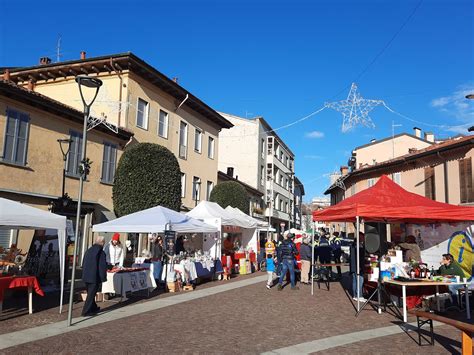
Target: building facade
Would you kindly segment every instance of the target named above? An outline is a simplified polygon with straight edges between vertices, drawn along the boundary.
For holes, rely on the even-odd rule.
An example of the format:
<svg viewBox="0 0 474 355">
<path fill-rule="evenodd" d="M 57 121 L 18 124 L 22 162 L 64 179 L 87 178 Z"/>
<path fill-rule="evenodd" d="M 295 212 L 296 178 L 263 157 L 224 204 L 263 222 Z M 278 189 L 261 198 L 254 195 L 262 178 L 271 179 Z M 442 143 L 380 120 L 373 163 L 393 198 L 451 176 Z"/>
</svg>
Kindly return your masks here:
<svg viewBox="0 0 474 355">
<path fill-rule="evenodd" d="M 230 129 L 221 131 L 219 135 L 220 144 L 219 157 L 219 169 L 226 172 L 230 167 L 238 179 L 258 190 L 264 194 L 264 215 L 274 229 L 278 231 L 294 227 L 295 222 L 294 209 L 294 182 L 295 178 L 294 167 L 295 157 L 293 153 L 280 137 L 275 133 L 263 117 L 256 117 L 252 119 L 248 119 L 224 113 L 220 113 L 235 126 Z M 251 211 L 254 215 L 256 211 Z"/>
<path fill-rule="evenodd" d="M 82 144 L 83 113 L 77 110 L 36 92 L 23 88 L 10 81 L 0 80 L 0 196 L 46 210 L 51 210 L 56 213 L 64 215 L 75 224 L 79 183 L 79 167 Z M 100 124 L 88 133 L 87 146 L 87 157 L 92 161 L 89 175 L 84 183 L 83 206 L 81 213 L 81 230 L 84 235 L 89 235 L 91 223 L 104 221 L 113 214 L 112 190 L 115 168 L 124 148 L 133 136 L 131 132 L 120 128 L 116 134 Z M 19 238 L 16 230 L 1 230 L 0 235 L 0 246 L 6 247 L 17 243 L 24 252 L 28 250 L 33 232 L 22 231 Z"/>
<path fill-rule="evenodd" d="M 198 201 L 206 198 L 210 192 L 206 191 L 217 183 L 219 135 L 220 130 L 232 127 L 231 123 L 199 99 L 179 85 L 176 79 L 170 79 L 132 53 L 117 54 L 86 59 L 85 53 L 81 53 L 81 59 L 66 62 L 52 63 L 47 59 L 43 59 L 41 65 L 25 68 L 12 69 L 8 72 L 9 80 L 76 108 L 82 110 L 82 103 L 75 79 L 77 75 L 81 74 L 100 78 L 103 83 L 96 101 L 92 108 L 92 115 L 106 120 L 110 123 L 135 133 L 131 144 L 138 142 L 147 142 L 156 143 L 166 147 L 177 157 L 182 173 L 182 210 L 192 209 Z"/>
</svg>

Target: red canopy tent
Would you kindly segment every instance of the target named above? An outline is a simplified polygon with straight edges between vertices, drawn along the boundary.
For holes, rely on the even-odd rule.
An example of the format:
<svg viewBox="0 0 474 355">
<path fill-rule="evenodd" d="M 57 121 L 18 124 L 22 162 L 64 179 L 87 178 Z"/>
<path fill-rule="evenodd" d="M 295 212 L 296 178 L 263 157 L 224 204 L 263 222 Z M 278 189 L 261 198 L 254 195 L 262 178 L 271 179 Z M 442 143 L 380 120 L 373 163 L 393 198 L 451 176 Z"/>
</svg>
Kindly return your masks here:
<svg viewBox="0 0 474 355">
<path fill-rule="evenodd" d="M 383 174 L 375 185 L 354 195 L 327 209 L 313 212 L 313 221 L 352 222 L 356 223 L 356 240 L 359 245 L 359 224 L 362 220 L 366 222 L 400 222 L 425 224 L 439 222 L 474 221 L 474 207 L 463 207 L 435 201 L 407 191 Z M 361 295 L 357 294 L 357 310 L 360 311 L 359 299 Z M 359 264 L 357 262 L 357 275 L 360 276 Z M 357 277 L 357 290 L 359 290 L 359 277 Z M 359 248 L 357 248 L 357 260 L 359 260 Z"/>
<path fill-rule="evenodd" d="M 375 185 L 352 196 L 329 208 L 319 211 L 313 212 L 313 221 L 356 222 L 356 218 L 364 219 L 367 222 L 388 222 L 425 223 L 465 221 L 474 221 L 474 207 L 470 207 L 458 206 L 440 202 L 434 201 L 430 199 L 407 191 L 387 177 L 383 174 Z"/>
</svg>

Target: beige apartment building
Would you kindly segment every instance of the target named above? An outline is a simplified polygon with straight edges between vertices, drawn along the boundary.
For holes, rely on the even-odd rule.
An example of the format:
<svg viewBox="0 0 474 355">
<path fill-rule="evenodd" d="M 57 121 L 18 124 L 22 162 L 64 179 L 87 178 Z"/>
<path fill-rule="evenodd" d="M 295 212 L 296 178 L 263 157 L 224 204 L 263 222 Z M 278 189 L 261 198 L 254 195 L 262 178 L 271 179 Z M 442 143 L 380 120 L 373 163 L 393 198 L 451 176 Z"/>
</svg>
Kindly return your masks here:
<svg viewBox="0 0 474 355">
<path fill-rule="evenodd" d="M 0 80 L 0 197 L 10 199 L 42 209 L 65 215 L 75 224 L 79 184 L 78 169 L 82 144 L 83 113 L 48 97 L 17 85 L 11 81 Z M 112 186 L 116 165 L 124 148 L 133 136 L 131 132 L 120 128 L 116 134 L 104 126 L 100 125 L 88 133 L 87 148 L 87 156 L 92 162 L 90 172 L 84 184 L 83 204 L 81 214 L 81 232 L 87 235 L 92 223 L 105 221 L 113 212 L 112 196 Z M 19 238 L 17 230 L 1 230 L 0 235 L 0 246 L 8 247 L 16 242 L 23 251 L 28 250 L 33 232 L 22 231 Z M 65 169 L 65 177 L 63 185 L 63 169 Z M 63 151 L 67 154 L 64 161 Z"/>
<path fill-rule="evenodd" d="M 206 199 L 217 180 L 218 165 L 217 160 L 219 146 L 218 143 L 219 131 L 232 127 L 230 122 L 206 104 L 178 84 L 177 79 L 170 79 L 138 57 L 131 53 L 118 54 L 89 58 L 82 51 L 81 59 L 65 62 L 53 63 L 47 58 L 42 59 L 40 65 L 26 68 L 16 68 L 9 71 L 10 80 L 78 109 L 82 111 L 82 103 L 75 79 L 77 75 L 81 74 L 100 78 L 104 83 L 92 108 L 92 116 L 103 117 L 109 122 L 134 133 L 132 142 L 151 142 L 165 146 L 173 152 L 177 158 L 182 172 L 182 210 L 188 210 L 194 207 L 200 199 Z"/>
<path fill-rule="evenodd" d="M 231 129 L 221 131 L 219 135 L 220 146 L 219 155 L 219 170 L 224 171 L 232 170 L 235 177 L 263 193 L 262 209 L 256 208 L 251 212 L 253 217 L 270 221 L 272 227 L 277 231 L 295 227 L 294 203 L 295 197 L 294 192 L 295 178 L 294 167 L 295 155 L 278 135 L 263 117 L 256 117 L 252 119 L 248 119 L 224 113 L 220 113 L 234 125 Z M 259 214 L 263 209 L 264 214 Z"/>
</svg>

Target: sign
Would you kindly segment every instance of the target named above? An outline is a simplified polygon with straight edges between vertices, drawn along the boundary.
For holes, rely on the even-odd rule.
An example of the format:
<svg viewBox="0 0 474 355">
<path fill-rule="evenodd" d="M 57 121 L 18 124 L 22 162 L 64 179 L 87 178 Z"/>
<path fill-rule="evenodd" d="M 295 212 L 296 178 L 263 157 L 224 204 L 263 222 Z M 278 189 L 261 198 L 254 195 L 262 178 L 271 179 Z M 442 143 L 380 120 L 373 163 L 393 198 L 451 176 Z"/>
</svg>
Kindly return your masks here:
<svg viewBox="0 0 474 355">
<path fill-rule="evenodd" d="M 241 227 L 237 226 L 226 225 L 222 226 L 222 232 L 227 233 L 240 233 L 241 231 Z"/>
<path fill-rule="evenodd" d="M 169 255 L 174 255 L 175 253 L 175 242 L 176 232 L 174 231 L 165 231 L 165 237 L 164 241 L 165 247 L 165 253 Z"/>
</svg>

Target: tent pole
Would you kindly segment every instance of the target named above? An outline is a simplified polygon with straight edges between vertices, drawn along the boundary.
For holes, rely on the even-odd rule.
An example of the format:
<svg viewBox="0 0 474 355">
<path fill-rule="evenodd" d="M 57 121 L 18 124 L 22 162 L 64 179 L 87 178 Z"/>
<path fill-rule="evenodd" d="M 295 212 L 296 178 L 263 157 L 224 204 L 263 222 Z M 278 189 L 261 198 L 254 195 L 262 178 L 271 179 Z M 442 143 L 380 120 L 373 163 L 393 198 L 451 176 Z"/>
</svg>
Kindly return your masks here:
<svg viewBox="0 0 474 355">
<path fill-rule="evenodd" d="M 314 262 L 315 264 L 314 257 L 314 241 L 315 227 L 315 223 L 313 220 L 312 231 L 312 237 L 311 250 L 312 254 L 311 275 L 311 295 L 315 294 L 314 293 Z"/>
<path fill-rule="evenodd" d="M 356 285 L 357 291 L 356 289 L 357 297 L 357 312 L 361 311 L 360 310 L 360 291 L 359 293 L 360 286 L 360 282 L 359 278 L 360 274 L 360 268 L 359 261 L 360 255 L 359 246 L 360 240 L 359 236 L 360 230 L 360 223 L 359 216 L 356 216 Z"/>
</svg>

